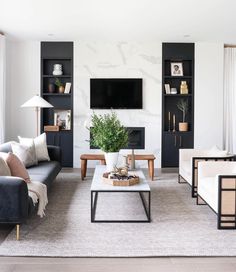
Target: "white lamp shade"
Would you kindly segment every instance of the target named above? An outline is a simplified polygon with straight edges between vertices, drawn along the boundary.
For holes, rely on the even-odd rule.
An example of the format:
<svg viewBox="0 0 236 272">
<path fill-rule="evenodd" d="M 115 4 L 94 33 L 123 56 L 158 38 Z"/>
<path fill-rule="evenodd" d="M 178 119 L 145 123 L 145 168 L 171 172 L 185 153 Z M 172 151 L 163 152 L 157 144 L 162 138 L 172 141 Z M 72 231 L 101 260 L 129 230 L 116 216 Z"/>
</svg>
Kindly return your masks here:
<svg viewBox="0 0 236 272">
<path fill-rule="evenodd" d="M 36 108 L 36 107 L 41 108 L 50 108 L 54 106 L 49 103 L 44 99 L 38 95 L 36 95 L 24 103 L 21 107 Z"/>
</svg>

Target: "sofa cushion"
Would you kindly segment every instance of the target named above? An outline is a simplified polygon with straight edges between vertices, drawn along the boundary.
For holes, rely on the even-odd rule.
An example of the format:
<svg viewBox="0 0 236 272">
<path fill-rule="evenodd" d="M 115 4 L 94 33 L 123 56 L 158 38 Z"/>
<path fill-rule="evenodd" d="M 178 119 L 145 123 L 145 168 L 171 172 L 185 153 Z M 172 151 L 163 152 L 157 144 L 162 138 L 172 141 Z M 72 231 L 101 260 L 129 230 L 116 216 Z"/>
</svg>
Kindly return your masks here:
<svg viewBox="0 0 236 272">
<path fill-rule="evenodd" d="M 222 150 L 217 147 L 218 146 L 214 146 L 209 150 L 208 155 L 208 156 L 213 157 L 224 157 L 228 155 L 228 154 L 227 150 Z"/>
<path fill-rule="evenodd" d="M 35 145 L 37 160 L 40 161 L 50 161 L 50 160 L 47 147 L 46 137 L 46 133 L 44 133 L 33 139 L 29 138 L 23 138 L 19 136 L 18 136 L 20 143 L 25 145 L 29 145 L 29 143 L 33 140 Z"/>
<path fill-rule="evenodd" d="M 11 173 L 12 176 L 19 177 L 25 180 L 25 182 L 30 182 L 30 178 L 28 173 L 24 165 L 21 161 L 17 156 L 10 152 L 9 152 L 7 156 L 6 161 L 10 169 Z"/>
<path fill-rule="evenodd" d="M 13 153 L 22 161 L 26 168 L 27 167 L 39 164 L 36 156 L 36 152 L 35 147 L 33 139 L 28 145 L 25 145 L 14 142 L 11 143 Z"/>
<path fill-rule="evenodd" d="M 41 162 L 36 166 L 34 166 L 27 168 L 28 172 L 30 176 L 31 180 L 41 182 L 48 186 L 49 187 L 60 171 L 61 169 L 60 163 L 56 161 L 50 161 L 48 162 L 44 161 L 46 162 Z"/>
<path fill-rule="evenodd" d="M 10 169 L 5 160 L 3 157 L 2 158 L 0 153 L 0 176 L 11 176 L 11 174 Z"/>
</svg>

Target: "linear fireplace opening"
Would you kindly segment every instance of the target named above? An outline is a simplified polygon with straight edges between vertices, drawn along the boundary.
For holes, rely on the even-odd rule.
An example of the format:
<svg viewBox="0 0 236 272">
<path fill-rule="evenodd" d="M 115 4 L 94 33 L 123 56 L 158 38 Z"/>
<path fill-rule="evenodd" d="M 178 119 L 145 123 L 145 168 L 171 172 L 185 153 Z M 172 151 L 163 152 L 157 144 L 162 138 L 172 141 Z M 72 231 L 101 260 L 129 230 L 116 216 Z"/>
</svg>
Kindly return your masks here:
<svg viewBox="0 0 236 272">
<path fill-rule="evenodd" d="M 123 148 L 124 149 L 145 149 L 145 128 L 143 127 L 126 127 L 126 130 L 127 128 L 129 134 L 128 143 L 127 147 Z M 98 147 L 93 146 L 90 141 L 90 149 L 98 149 Z M 91 140 L 91 132 L 90 134 L 90 138 Z"/>
</svg>

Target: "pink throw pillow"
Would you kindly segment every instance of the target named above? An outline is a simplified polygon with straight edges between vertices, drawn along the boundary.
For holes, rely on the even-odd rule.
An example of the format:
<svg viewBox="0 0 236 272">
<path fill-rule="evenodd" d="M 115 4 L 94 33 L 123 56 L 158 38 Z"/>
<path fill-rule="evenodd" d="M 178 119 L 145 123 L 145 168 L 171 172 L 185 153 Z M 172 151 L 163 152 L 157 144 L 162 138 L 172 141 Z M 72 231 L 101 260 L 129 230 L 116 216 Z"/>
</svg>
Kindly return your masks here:
<svg viewBox="0 0 236 272">
<path fill-rule="evenodd" d="M 24 165 L 21 161 L 17 156 L 10 152 L 9 152 L 7 156 L 6 161 L 10 169 L 11 173 L 12 176 L 19 177 L 25 180 L 26 184 L 27 183 L 31 182 L 30 179 L 29 175 Z"/>
</svg>

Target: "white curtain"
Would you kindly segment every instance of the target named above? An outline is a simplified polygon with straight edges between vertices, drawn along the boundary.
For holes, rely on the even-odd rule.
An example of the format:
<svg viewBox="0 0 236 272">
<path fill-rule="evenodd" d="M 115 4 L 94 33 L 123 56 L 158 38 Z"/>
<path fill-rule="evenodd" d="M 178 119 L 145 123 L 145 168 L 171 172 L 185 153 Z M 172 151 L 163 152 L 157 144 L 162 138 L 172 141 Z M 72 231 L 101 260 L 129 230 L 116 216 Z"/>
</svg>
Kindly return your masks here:
<svg viewBox="0 0 236 272">
<path fill-rule="evenodd" d="M 6 86 L 6 43 L 5 36 L 1 34 L 0 35 L 0 143 L 3 143 L 5 139 L 5 108 Z"/>
<path fill-rule="evenodd" d="M 224 51 L 224 139 L 224 148 L 230 152 L 236 155 L 236 48 L 225 48 Z"/>
</svg>

